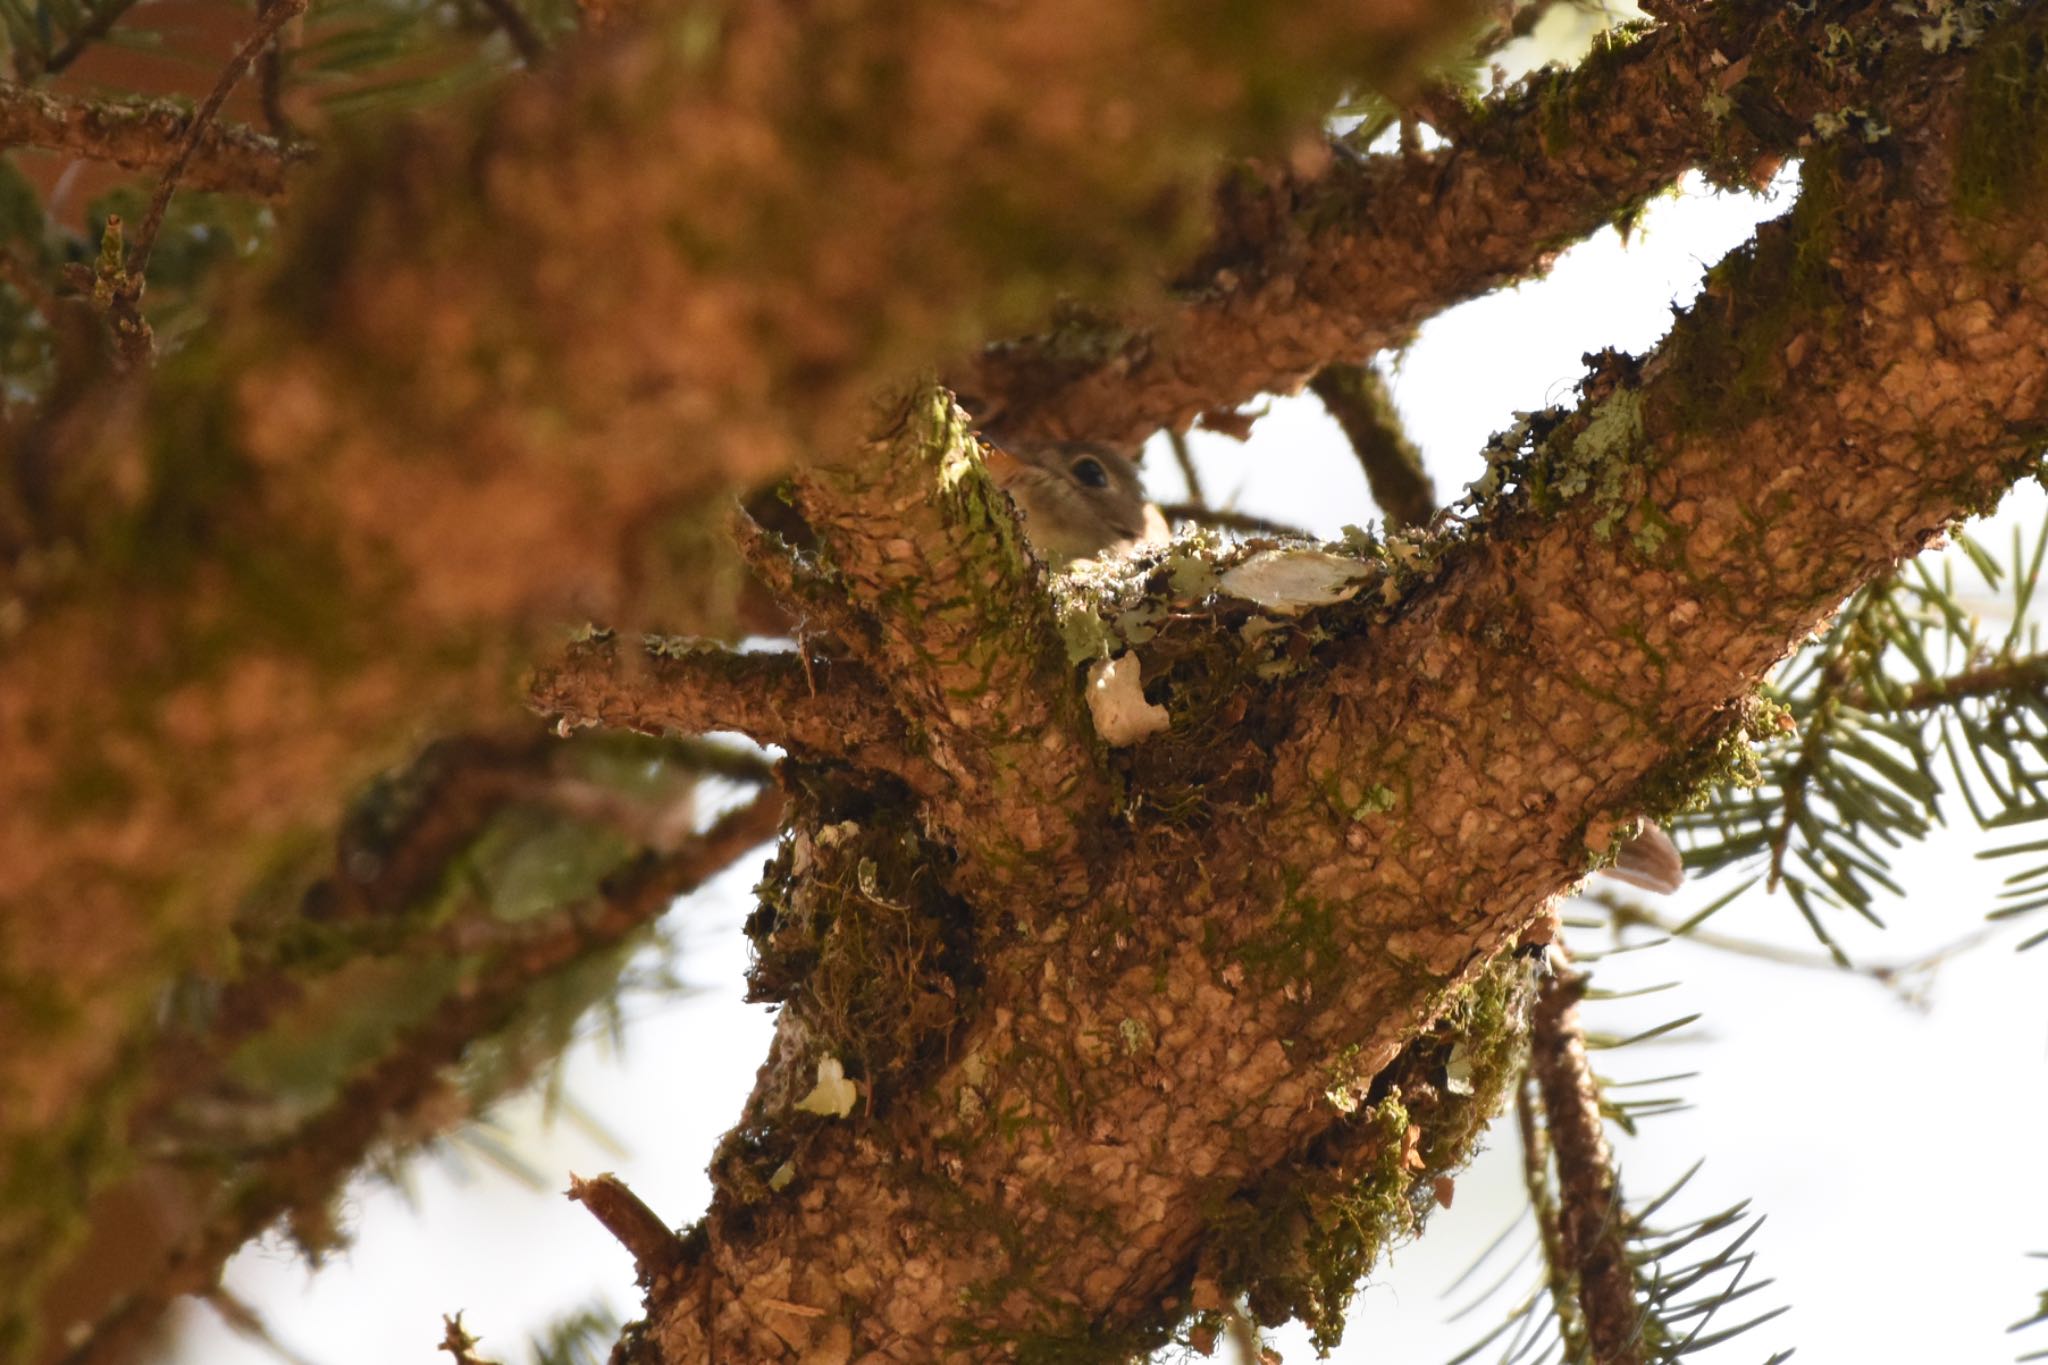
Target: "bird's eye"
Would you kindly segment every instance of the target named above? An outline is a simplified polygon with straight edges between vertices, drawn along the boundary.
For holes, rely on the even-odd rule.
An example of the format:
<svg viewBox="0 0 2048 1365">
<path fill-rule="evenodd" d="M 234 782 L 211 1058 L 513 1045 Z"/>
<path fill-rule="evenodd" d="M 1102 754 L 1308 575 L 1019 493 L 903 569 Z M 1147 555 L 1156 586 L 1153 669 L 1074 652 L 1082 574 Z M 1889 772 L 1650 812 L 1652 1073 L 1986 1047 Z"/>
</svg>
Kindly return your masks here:
<svg viewBox="0 0 2048 1365">
<path fill-rule="evenodd" d="M 1082 457 L 1072 465 L 1073 476 L 1083 485 L 1094 488 L 1106 488 L 1109 484 L 1109 477 L 1103 465 L 1093 457 Z"/>
</svg>

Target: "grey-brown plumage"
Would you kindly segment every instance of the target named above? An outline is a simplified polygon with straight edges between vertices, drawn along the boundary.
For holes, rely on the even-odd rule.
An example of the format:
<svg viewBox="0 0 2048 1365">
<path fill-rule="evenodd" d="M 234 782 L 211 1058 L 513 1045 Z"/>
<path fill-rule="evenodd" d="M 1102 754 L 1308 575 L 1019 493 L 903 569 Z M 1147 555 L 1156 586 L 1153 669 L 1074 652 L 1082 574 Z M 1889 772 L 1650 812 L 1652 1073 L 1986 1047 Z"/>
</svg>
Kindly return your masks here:
<svg viewBox="0 0 2048 1365">
<path fill-rule="evenodd" d="M 1616 863 L 1605 871 L 1613 877 L 1645 890 L 1666 894 L 1674 893 L 1684 882 L 1682 855 L 1667 834 L 1655 824 L 1645 822 L 1642 831 L 1619 850 Z"/>
<path fill-rule="evenodd" d="M 1000 442 L 990 446 L 988 464 L 995 481 L 1009 493 L 1023 517 L 1025 534 L 1035 549 L 1053 566 L 1125 548 L 1164 529 L 1157 512 L 1148 506 L 1137 469 L 1126 457 L 1105 446 L 1085 441 L 1044 441 L 1036 442 Z"/>
</svg>

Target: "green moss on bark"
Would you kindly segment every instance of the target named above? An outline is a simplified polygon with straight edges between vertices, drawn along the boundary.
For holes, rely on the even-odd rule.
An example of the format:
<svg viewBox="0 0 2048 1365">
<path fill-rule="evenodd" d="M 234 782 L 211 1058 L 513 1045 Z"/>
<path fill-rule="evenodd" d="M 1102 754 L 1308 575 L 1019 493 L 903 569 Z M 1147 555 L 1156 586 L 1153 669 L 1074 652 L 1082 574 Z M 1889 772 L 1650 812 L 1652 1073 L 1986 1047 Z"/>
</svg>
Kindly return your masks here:
<svg viewBox="0 0 2048 1365">
<path fill-rule="evenodd" d="M 1955 203 L 1959 212 L 1974 219 L 2002 219 L 2017 213 L 2037 214 L 2048 199 L 2048 38 L 2039 22 L 2000 30 L 1971 57 L 1965 79 L 1955 161 Z"/>
<path fill-rule="evenodd" d="M 1257 1320 L 1271 1326 L 1294 1318 L 1308 1326 L 1319 1352 L 1326 1353 L 1342 1340 L 1351 1297 L 1390 1243 L 1418 1233 L 1439 1196 L 1439 1183 L 1469 1162 L 1488 1123 L 1501 1109 L 1523 1053 L 1532 968 L 1511 954 L 1503 954 L 1472 980 L 1446 993 L 1434 1024 L 1370 1085 L 1362 1101 L 1327 1133 L 1297 1168 L 1252 1192 L 1228 1199 L 1214 1212 L 1202 1257 L 1204 1271 L 1227 1296 L 1243 1295 Z"/>
</svg>

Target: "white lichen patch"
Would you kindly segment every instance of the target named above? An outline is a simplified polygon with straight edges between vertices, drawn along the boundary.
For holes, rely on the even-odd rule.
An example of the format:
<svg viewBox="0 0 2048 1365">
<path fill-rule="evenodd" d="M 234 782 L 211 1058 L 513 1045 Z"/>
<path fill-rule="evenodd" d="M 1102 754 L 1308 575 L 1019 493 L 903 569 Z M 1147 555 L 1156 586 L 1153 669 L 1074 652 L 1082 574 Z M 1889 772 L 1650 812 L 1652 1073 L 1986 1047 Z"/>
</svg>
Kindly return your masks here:
<svg viewBox="0 0 2048 1365">
<path fill-rule="evenodd" d="M 1103 740 L 1114 748 L 1127 746 L 1168 729 L 1171 721 L 1165 708 L 1147 701 L 1142 690 L 1142 666 L 1135 655 L 1124 654 L 1114 659 L 1096 661 L 1088 671 L 1086 698 L 1096 730 Z"/>
<path fill-rule="evenodd" d="M 1374 568 L 1348 556 L 1307 548 L 1287 548 L 1262 551 L 1222 574 L 1219 585 L 1222 591 L 1282 615 L 1291 616 L 1308 609 L 1342 602 L 1356 595 Z"/>
<path fill-rule="evenodd" d="M 835 1118 L 845 1118 L 850 1114 L 859 1097 L 858 1083 L 845 1078 L 842 1062 L 835 1056 L 827 1055 L 819 1060 L 817 1067 L 817 1082 L 809 1093 L 795 1104 L 797 1110 Z"/>
</svg>

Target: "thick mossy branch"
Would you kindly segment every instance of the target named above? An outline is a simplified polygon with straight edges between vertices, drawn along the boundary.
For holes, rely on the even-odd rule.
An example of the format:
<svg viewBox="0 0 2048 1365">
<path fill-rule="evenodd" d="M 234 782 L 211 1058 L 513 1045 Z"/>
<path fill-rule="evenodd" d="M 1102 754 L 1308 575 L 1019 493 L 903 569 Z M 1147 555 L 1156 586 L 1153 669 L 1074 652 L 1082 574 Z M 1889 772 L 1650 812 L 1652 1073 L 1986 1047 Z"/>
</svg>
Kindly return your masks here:
<svg viewBox="0 0 2048 1365">
<path fill-rule="evenodd" d="M 1451 1177 L 1474 1157 L 1477 1143 L 1518 1076 L 1527 1041 L 1534 972 L 1530 960 L 1505 952 L 1482 976 L 1455 991 L 1435 1021 L 1391 1065 L 1372 1077 L 1350 1073 L 1340 1060 L 1329 1069 L 1326 1097 L 1342 1116 L 1306 1155 L 1253 1188 L 1233 1193 L 1211 1216 L 1194 1287 L 1194 1301 L 1243 1295 L 1256 1321 L 1269 1326 L 1296 1319 L 1311 1328 L 1316 1346 L 1332 1349 L 1343 1338 L 1350 1298 L 1389 1246 L 1418 1234 L 1434 1206 L 1448 1203 Z"/>
<path fill-rule="evenodd" d="M 1143 316 L 1072 315 L 1056 330 L 991 347 L 952 379 L 978 416 L 1020 433 L 1137 441 L 1159 428 L 1182 429 L 1202 412 L 1232 409 L 1266 392 L 1292 392 L 1323 367 L 1404 343 L 1425 319 L 1508 282 L 1542 272 L 1559 250 L 1610 223 L 1625 223 L 1688 170 L 1703 169 L 1720 186 L 1752 187 L 1815 140 L 1816 123 L 1847 109 L 1898 127 L 1904 86 L 1918 72 L 1968 56 L 1965 41 L 1923 45 L 1923 18 L 1894 6 L 1859 6 L 1846 15 L 1822 5 L 1802 18 L 1774 0 L 1719 0 L 1687 20 L 1604 44 L 1572 71 L 1548 68 L 1482 106 L 1453 145 L 1427 154 L 1360 155 L 1340 143 L 1285 167 L 1247 168 L 1225 180 L 1217 198 L 1221 222 L 1196 265 L 1175 282 L 1181 303 L 1167 326 L 1151 326 Z M 1988 100 L 2011 102 L 2009 88 L 1987 86 Z"/>
<path fill-rule="evenodd" d="M 822 470 L 804 491 L 826 552 L 872 616 L 892 704 L 920 717 L 912 743 L 947 782 L 924 798 L 879 782 L 813 905 L 791 904 L 796 951 L 848 953 L 779 1037 L 741 1144 L 774 1162 L 722 1164 L 714 1210 L 630 1347 L 644 1359 L 923 1357 L 968 1343 L 1046 1360 L 1101 1357 L 1157 1335 L 1169 1293 L 1200 1256 L 1216 1194 L 1263 1187 L 1340 1123 L 1332 1078 L 1378 1078 L 1608 841 L 1647 783 L 1698 751 L 1761 674 L 1850 590 L 2033 467 L 2048 411 L 2048 253 L 2013 184 L 1955 224 L 1956 144 L 1979 134 L 1940 61 L 1900 42 L 1905 76 L 1875 85 L 1895 133 L 1814 161 L 1811 206 L 1718 279 L 1657 358 L 1600 365 L 1581 405 L 1503 448 L 1497 498 L 1458 540 L 1373 547 L 1431 572 L 1355 574 L 1359 549 L 1316 557 L 1312 600 L 1218 577 L 1205 552 L 1166 551 L 1111 625 L 1155 685 L 1145 704 L 1229 734 L 1234 680 L 1254 721 L 1212 803 L 1192 761 L 1096 751 L 1032 572 L 946 413 L 905 424 L 915 455 Z M 497 711 L 530 623 L 630 598 L 615 533 L 723 471 L 778 466 L 799 436 L 843 430 L 872 381 L 986 318 L 1157 259 L 1157 208 L 1252 113 L 1289 125 L 1375 8 L 1228 6 L 1229 34 L 1101 2 L 961 11 L 929 4 L 840 10 L 844 30 L 798 31 L 782 7 L 736 7 L 730 24 L 587 53 L 559 79 L 510 92 L 469 131 L 407 134 L 337 161 L 347 176 L 391 158 L 370 194 L 345 181 L 304 222 L 291 265 L 240 322 L 165 373 L 136 427 L 70 464 L 50 510 L 93 570 L 40 588 L 0 679 L 0 834 L 15 859 L 0 869 L 6 1022 L 33 1021 L 39 1046 L 5 1056 L 6 1158 L 60 1207 L 6 1208 L 4 1285 L 32 1285 L 77 1196 L 120 1170 L 137 1046 L 162 1017 L 163 938 L 227 952 L 225 923 L 274 841 L 332 821 L 338 783 L 424 722 Z M 290 1152 L 249 1204 L 317 1217 L 351 1141 L 429 1096 L 422 1067 L 490 1028 L 501 999 L 401 977 L 385 983 L 407 1049 Z M 508 981 L 578 956 L 587 930 L 515 875 L 489 885 L 490 916 L 456 915 Z M 909 981 L 916 1031 L 857 1115 L 825 1098 L 817 1021 L 860 1017 Z M 1478 187 L 1447 161 L 1430 196 L 1386 201 L 1390 229 L 1423 243 L 1390 270 L 1431 257 L 1440 208 L 1488 202 L 1519 225 L 1526 199 Z M 1177 602 L 1252 592 L 1207 648 L 1175 634 Z M 1641 117 L 1669 92 L 1617 57 L 1603 97 Z M 1101 137 L 1108 89 L 1160 117 L 1135 149 Z M 1595 113 L 1564 100 L 1514 126 L 1559 140 Z M 453 928 L 421 969 L 460 975 L 476 941 Z M 858 963 L 910 963 L 898 981 L 855 980 Z M 620 204 L 619 216 L 562 214 L 561 202 Z M 1712 95 L 1700 52 L 1680 93 Z M 1529 255 L 1520 230 L 1483 271 Z M 534 268 L 602 256 L 604 274 Z M 934 952 L 930 920 L 969 929 Z M 1059 248 L 1016 283 L 1042 234 Z M 225 1220 L 199 1266 L 248 1223 Z M 1746 400 L 1706 420 L 1728 383 Z M 276 1048 L 237 1061 L 278 1074 Z"/>
<path fill-rule="evenodd" d="M 873 625 L 865 656 L 903 714 L 915 718 L 925 759 L 946 775 L 943 788 L 923 787 L 933 816 L 970 860 L 1005 877 L 1036 878 L 1068 859 L 1108 806 L 1108 788 L 1045 588 L 1045 573 L 1027 549 L 1011 502 L 988 477 L 964 417 L 942 390 L 927 389 L 908 401 L 887 432 L 852 461 L 809 468 L 795 482 L 795 504 L 817 538 L 820 554 L 855 609 Z"/>
<path fill-rule="evenodd" d="M 1760 678 L 1848 593 L 2035 468 L 2048 397 L 2048 252 L 2023 214 L 1959 225 L 1950 210 L 1959 109 L 1954 68 L 1932 59 L 1893 90 L 1893 139 L 1826 159 L 1829 210 L 1767 226 L 1746 279 L 1710 290 L 1655 357 L 1601 357 L 1577 410 L 1552 414 L 1503 446 L 1494 495 L 1442 538 L 1332 551 L 1238 550 L 1220 572 L 1211 552 L 1181 545 L 1143 557 L 1144 583 L 1103 588 L 1094 632 L 1068 630 L 1082 657 L 1121 652 L 1143 664 L 1147 701 L 1178 722 L 1224 724 L 1225 696 L 1182 697 L 1215 677 L 1244 679 L 1243 719 L 1261 715 L 1263 684 L 1288 698 L 1233 755 L 1255 766 L 1206 800 L 1185 765 L 1149 766 L 1145 754 L 1174 730 L 1110 754 L 1127 799 L 1086 853 L 1088 901 L 1052 917 L 967 860 L 946 871 L 979 926 L 1018 923 L 1032 931 L 978 936 L 979 982 L 935 1072 L 850 1124 L 790 1110 L 819 1058 L 794 1031 L 762 1075 L 749 1143 L 775 1162 L 745 1191 L 722 1186 L 697 1254 L 637 1340 L 649 1359 L 699 1360 L 712 1346 L 771 1359 L 998 1348 L 1017 1358 L 1103 1359 L 1161 1332 L 1162 1307 L 1200 1257 L 1220 1195 L 1265 1187 L 1339 1125 L 1332 1077 L 1379 1077 L 1598 856 L 1668 770 L 1696 772 Z M 1778 379 L 1740 423 L 1699 423 L 1696 384 L 1746 370 Z M 1246 651 L 1276 636 L 1288 644 L 1272 677 L 1240 669 Z M 1788 287 L 1813 251 L 1825 252 L 1828 298 Z M 1199 663 L 1207 598 L 1240 603 Z M 1678 359 L 1726 347 L 1737 364 L 1696 369 Z M 894 556 L 874 555 L 871 581 L 886 585 Z M 802 1147 L 783 1189 L 771 1178 Z M 797 1303 L 793 1316 L 749 1306 Z"/>
</svg>

